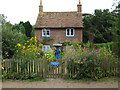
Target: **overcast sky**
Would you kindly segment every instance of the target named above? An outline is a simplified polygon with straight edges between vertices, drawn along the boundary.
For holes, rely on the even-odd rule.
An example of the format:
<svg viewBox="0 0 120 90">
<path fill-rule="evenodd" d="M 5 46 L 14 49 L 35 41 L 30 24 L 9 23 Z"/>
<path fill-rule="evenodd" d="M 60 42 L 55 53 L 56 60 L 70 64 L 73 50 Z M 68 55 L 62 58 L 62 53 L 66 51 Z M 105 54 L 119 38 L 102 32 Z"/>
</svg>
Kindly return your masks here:
<svg viewBox="0 0 120 90">
<path fill-rule="evenodd" d="M 5 14 L 3 15 L 7 16 L 7 21 L 9 21 L 13 24 L 18 23 L 21 21 L 24 21 L 25 22 L 29 20 L 32 25 L 34 25 L 36 21 L 38 13 L 39 13 L 39 10 L 40 0 L 0 0 L 0 14 Z M 43 4 L 43 11 L 51 11 L 49 12 L 55 11 L 59 12 L 60 11 L 64 12 L 65 11 L 77 11 L 77 5 L 79 2 L 79 0 L 42 0 Z M 82 12 L 85 13 L 91 13 L 91 14 L 93 13 L 95 9 L 110 9 L 112 8 L 113 0 L 81 0 L 82 6 Z"/>
</svg>

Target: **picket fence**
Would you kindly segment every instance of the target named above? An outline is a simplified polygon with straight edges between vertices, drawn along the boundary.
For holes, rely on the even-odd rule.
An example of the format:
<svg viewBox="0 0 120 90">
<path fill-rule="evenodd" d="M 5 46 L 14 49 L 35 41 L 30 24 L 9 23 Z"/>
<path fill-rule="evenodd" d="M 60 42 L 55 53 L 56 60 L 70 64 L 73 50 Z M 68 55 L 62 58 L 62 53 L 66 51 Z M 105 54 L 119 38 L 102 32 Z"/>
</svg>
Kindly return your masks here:
<svg viewBox="0 0 120 90">
<path fill-rule="evenodd" d="M 55 61 L 43 59 L 41 61 L 40 59 L 30 60 L 25 59 L 27 60 L 18 59 L 20 60 L 10 59 L 12 60 L 6 60 L 3 64 L 5 65 L 5 69 L 8 74 L 11 74 L 15 72 L 17 73 L 21 73 L 27 75 L 25 74 L 30 74 L 35 73 L 39 75 L 40 77 L 45 78 L 59 78 L 66 77 L 67 71 L 66 64 L 67 64 L 66 62 L 61 60 L 59 61 L 59 65 L 51 65 L 51 62 L 57 62 Z"/>
<path fill-rule="evenodd" d="M 51 65 L 51 62 L 53 62 L 52 60 L 42 59 L 41 60 L 39 59 L 32 60 L 24 59 L 25 60 L 19 59 L 12 59 L 10 60 L 5 60 L 5 62 L 3 63 L 5 67 L 4 71 L 5 70 L 8 74 L 11 74 L 15 72 L 17 73 L 21 73 L 27 75 L 25 74 L 30 74 L 34 73 L 38 74 L 41 78 L 72 78 L 75 74 L 76 73 L 75 64 L 72 66 L 71 65 L 71 70 L 68 71 L 67 64 L 68 66 L 68 62 L 65 60 L 61 60 L 57 61 L 59 62 L 59 65 Z M 113 64 L 107 63 L 102 63 L 101 66 L 104 70 L 103 72 L 103 76 L 106 76 L 108 72 L 109 70 L 109 72 L 113 72 L 113 76 L 117 76 L 118 72 L 117 74 L 118 70 L 118 66 Z M 55 60 L 54 62 L 56 62 Z"/>
</svg>

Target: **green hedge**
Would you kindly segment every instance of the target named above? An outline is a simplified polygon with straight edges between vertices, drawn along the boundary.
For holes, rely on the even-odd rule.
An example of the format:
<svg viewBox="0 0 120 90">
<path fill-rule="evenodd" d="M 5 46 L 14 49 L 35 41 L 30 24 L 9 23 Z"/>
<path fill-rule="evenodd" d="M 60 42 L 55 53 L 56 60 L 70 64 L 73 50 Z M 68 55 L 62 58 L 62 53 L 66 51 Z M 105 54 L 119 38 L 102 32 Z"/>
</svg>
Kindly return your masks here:
<svg viewBox="0 0 120 90">
<path fill-rule="evenodd" d="M 104 47 L 109 48 L 109 46 L 112 51 L 113 42 L 109 42 L 107 43 L 101 43 L 97 44 L 99 43 L 95 44 L 94 45 L 96 49 L 99 48 Z"/>
</svg>

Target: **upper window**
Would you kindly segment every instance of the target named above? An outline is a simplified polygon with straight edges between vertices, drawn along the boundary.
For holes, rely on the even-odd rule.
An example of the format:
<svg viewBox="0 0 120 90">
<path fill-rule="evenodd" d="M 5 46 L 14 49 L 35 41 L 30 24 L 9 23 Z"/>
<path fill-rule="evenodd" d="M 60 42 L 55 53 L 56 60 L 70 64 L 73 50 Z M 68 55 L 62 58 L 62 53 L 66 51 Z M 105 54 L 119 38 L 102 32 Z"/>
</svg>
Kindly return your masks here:
<svg viewBox="0 0 120 90">
<path fill-rule="evenodd" d="M 74 37 L 75 35 L 75 29 L 66 29 L 66 37 Z"/>
<path fill-rule="evenodd" d="M 42 37 L 50 37 L 50 29 L 42 29 Z"/>
<path fill-rule="evenodd" d="M 50 46 L 51 45 L 44 45 L 43 44 L 42 49 L 44 52 L 49 50 Z"/>
</svg>

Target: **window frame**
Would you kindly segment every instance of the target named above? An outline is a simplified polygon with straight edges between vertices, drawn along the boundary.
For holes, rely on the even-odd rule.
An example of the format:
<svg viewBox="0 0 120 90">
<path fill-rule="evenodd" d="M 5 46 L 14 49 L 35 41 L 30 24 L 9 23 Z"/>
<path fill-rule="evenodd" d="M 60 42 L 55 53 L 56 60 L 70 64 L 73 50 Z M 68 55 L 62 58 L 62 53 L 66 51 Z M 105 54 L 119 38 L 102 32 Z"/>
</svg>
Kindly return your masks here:
<svg viewBox="0 0 120 90">
<path fill-rule="evenodd" d="M 75 37 L 75 29 L 73 28 L 67 28 L 66 31 L 66 37 Z M 73 29 L 73 35 L 71 35 L 71 29 Z M 68 31 L 69 29 L 69 35 L 67 35 Z"/>
<path fill-rule="evenodd" d="M 44 52 L 48 51 L 47 49 L 48 47 L 51 48 L 51 46 L 49 45 L 44 45 L 42 47 L 42 49 Z M 44 46 L 45 46 L 45 51 L 43 49 Z"/>
<path fill-rule="evenodd" d="M 50 29 L 42 29 L 42 37 L 50 37 L 50 33 L 51 35 Z M 45 30 L 45 35 L 43 35 L 43 31 Z M 47 31 L 49 31 L 49 35 L 47 35 Z"/>
</svg>

